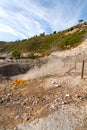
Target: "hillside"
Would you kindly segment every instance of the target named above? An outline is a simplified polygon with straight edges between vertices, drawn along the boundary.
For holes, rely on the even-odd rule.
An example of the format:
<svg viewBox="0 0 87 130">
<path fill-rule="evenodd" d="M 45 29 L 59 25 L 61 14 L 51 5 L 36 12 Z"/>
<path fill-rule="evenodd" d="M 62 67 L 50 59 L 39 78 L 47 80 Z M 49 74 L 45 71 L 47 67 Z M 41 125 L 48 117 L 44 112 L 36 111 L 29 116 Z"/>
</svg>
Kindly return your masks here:
<svg viewBox="0 0 87 130">
<path fill-rule="evenodd" d="M 41 54 L 41 56 L 44 56 L 49 54 L 54 51 L 61 50 L 59 51 L 69 49 L 73 47 L 75 47 L 81 43 L 87 36 L 87 23 L 83 23 L 85 24 L 79 24 L 66 30 L 60 32 L 56 32 L 56 31 L 52 34 L 48 35 L 44 35 L 44 33 L 40 34 L 40 36 L 35 36 L 29 39 L 25 39 L 21 41 L 10 42 L 6 44 L 4 45 L 6 46 L 2 46 L 0 45 L 1 49 L 2 47 L 1 51 L 4 52 L 11 52 L 16 50 L 17 51 L 21 53 L 24 53 L 29 52 L 31 54 L 37 53 L 36 52 Z"/>
<path fill-rule="evenodd" d="M 3 48 L 6 43 L 7 42 L 0 41 L 0 48 Z"/>
</svg>

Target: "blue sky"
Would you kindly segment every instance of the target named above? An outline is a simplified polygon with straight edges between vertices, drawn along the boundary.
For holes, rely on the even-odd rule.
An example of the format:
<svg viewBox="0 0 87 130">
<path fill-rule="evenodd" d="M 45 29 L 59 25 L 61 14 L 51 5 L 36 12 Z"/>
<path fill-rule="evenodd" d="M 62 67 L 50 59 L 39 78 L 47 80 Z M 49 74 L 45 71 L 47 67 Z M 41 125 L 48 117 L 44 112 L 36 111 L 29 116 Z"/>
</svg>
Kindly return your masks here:
<svg viewBox="0 0 87 130">
<path fill-rule="evenodd" d="M 53 31 L 60 31 L 70 27 L 77 24 L 79 19 L 84 19 L 82 20 L 87 21 L 87 0 L 0 0 L 0 41 L 12 41 L 24 39 L 29 38 L 35 35 L 39 35 L 40 33 L 44 32 L 47 34 L 53 33 Z"/>
</svg>

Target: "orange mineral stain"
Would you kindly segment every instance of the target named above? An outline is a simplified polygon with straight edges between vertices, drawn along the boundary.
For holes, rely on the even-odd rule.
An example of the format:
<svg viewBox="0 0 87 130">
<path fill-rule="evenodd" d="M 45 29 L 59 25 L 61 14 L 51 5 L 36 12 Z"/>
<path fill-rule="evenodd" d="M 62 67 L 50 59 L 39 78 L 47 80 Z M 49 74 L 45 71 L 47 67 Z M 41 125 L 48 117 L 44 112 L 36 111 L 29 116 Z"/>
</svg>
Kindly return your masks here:
<svg viewBox="0 0 87 130">
<path fill-rule="evenodd" d="M 14 80 L 12 84 L 15 85 L 19 85 L 24 83 L 26 81 L 24 80 Z"/>
</svg>

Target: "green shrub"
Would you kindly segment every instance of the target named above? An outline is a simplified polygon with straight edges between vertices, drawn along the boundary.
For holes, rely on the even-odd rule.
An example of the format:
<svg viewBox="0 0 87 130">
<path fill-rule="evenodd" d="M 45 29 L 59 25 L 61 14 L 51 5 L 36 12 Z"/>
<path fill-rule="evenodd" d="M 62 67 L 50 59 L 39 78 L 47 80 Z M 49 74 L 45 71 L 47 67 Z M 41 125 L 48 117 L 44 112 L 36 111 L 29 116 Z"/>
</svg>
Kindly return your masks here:
<svg viewBox="0 0 87 130">
<path fill-rule="evenodd" d="M 21 53 L 17 51 L 13 51 L 11 55 L 12 59 L 13 58 L 19 59 L 21 54 L 19 54 Z"/>
</svg>

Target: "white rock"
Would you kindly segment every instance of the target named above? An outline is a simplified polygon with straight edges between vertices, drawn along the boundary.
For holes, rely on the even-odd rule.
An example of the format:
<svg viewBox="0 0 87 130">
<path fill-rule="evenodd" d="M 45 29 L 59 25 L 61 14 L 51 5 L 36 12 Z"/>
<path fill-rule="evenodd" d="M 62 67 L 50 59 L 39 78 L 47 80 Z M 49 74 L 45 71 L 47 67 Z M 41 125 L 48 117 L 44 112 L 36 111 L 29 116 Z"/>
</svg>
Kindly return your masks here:
<svg viewBox="0 0 87 130">
<path fill-rule="evenodd" d="M 52 81 L 51 84 L 55 87 L 59 87 L 61 85 L 58 85 L 58 83 L 54 81 Z"/>
<path fill-rule="evenodd" d="M 51 108 L 53 108 L 54 110 L 55 107 L 52 103 Z"/>
<path fill-rule="evenodd" d="M 15 118 L 16 121 L 19 117 L 19 116 L 18 114 Z"/>
<path fill-rule="evenodd" d="M 68 94 L 66 94 L 66 97 L 70 97 L 70 95 Z"/>
<path fill-rule="evenodd" d="M 64 104 L 63 100 L 62 103 L 63 104 Z"/>
<path fill-rule="evenodd" d="M 55 87 L 59 87 L 59 85 L 58 84 L 54 84 Z"/>
<path fill-rule="evenodd" d="M 55 81 L 51 81 L 51 84 L 55 84 L 56 82 Z"/>
</svg>

